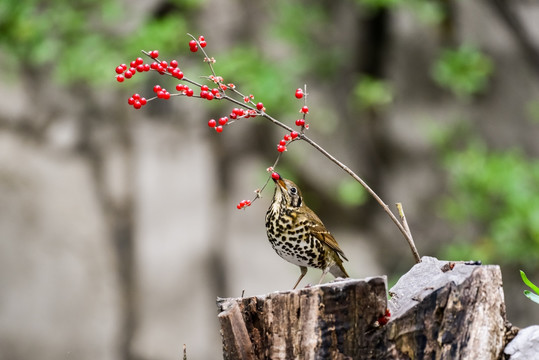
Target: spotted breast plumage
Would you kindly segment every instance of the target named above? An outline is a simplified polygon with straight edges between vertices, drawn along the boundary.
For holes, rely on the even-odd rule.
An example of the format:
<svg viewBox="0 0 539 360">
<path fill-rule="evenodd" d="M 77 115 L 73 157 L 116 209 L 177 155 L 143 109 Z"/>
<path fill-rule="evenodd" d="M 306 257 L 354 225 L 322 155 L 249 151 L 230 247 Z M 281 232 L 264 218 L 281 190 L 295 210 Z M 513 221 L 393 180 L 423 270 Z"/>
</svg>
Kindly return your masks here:
<svg viewBox="0 0 539 360">
<path fill-rule="evenodd" d="M 287 261 L 300 267 L 301 274 L 294 286 L 294 290 L 307 272 L 308 267 L 322 269 L 320 284 L 328 271 L 336 277 L 349 277 L 343 266 L 343 259 L 348 260 L 334 238 L 314 212 L 304 204 L 299 188 L 292 181 L 282 178 L 278 173 L 273 173 L 272 177 L 276 185 L 272 202 L 266 214 L 265 222 L 268 239 L 276 253 Z"/>
</svg>

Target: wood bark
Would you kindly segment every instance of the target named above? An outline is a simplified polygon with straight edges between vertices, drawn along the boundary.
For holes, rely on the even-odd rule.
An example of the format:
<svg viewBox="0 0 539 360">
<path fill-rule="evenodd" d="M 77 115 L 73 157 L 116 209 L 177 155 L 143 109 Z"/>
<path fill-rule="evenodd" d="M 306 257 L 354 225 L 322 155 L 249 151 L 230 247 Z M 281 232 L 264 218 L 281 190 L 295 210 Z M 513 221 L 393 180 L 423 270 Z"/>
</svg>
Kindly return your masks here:
<svg viewBox="0 0 539 360">
<path fill-rule="evenodd" d="M 508 333 L 512 330 L 506 319 L 501 274 L 499 266 L 484 266 L 450 262 L 424 257 L 421 262 L 413 267 L 389 292 L 391 299 L 388 304 L 385 277 L 377 277 L 360 280 L 349 279 L 292 291 L 278 292 L 256 297 L 217 299 L 223 344 L 224 359 L 494 359 L 501 359 Z M 388 323 L 383 326 L 383 316 L 388 306 L 392 314 Z"/>
</svg>

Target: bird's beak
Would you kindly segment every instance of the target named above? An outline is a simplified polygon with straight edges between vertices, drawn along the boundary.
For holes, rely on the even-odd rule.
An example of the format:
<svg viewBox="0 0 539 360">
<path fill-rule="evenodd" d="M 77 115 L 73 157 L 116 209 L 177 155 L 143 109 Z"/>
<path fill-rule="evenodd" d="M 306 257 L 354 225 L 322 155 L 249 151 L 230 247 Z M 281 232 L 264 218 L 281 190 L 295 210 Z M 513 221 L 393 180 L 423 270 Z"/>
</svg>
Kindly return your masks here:
<svg viewBox="0 0 539 360">
<path fill-rule="evenodd" d="M 279 178 L 277 179 L 272 178 L 275 183 L 284 190 L 286 190 L 286 185 L 283 179 L 280 175 L 279 173 Z"/>
</svg>

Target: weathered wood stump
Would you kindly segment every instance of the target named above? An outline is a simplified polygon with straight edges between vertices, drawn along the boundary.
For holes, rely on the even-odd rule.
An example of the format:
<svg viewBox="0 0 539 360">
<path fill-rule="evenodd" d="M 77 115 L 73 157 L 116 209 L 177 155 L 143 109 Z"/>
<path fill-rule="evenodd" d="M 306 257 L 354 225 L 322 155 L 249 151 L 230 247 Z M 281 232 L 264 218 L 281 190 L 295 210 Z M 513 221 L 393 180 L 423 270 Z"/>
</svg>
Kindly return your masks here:
<svg viewBox="0 0 539 360">
<path fill-rule="evenodd" d="M 383 339 L 372 325 L 385 311 L 387 306 L 386 277 L 377 277 L 363 280 L 348 280 L 291 291 L 273 293 L 268 295 L 239 299 L 219 299 L 218 304 L 225 359 L 313 359 L 318 358 L 339 359 L 352 358 L 373 359 L 386 352 Z"/>
<path fill-rule="evenodd" d="M 298 290 L 279 292 L 257 297 L 217 299 L 225 359 L 468 359 L 501 359 L 508 329 L 505 317 L 505 307 L 499 266 L 481 266 L 451 263 L 424 256 L 421 263 L 414 266 L 390 291 L 392 298 L 387 304 L 386 277 L 378 277 L 361 280 L 344 280 Z M 388 306 L 391 311 L 391 320 L 385 325 L 380 325 L 378 321 Z"/>
</svg>

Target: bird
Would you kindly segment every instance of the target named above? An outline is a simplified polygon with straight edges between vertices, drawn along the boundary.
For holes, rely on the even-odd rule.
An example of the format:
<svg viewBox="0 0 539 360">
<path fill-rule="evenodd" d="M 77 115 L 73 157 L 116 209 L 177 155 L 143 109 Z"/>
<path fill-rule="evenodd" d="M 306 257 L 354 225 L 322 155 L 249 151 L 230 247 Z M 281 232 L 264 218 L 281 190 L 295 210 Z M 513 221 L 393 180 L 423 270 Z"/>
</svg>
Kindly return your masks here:
<svg viewBox="0 0 539 360">
<path fill-rule="evenodd" d="M 349 276 L 343 265 L 343 260 L 348 260 L 335 239 L 319 218 L 304 202 L 300 190 L 296 184 L 290 180 L 282 178 L 280 174 L 273 172 L 272 177 L 275 184 L 275 189 L 272 201 L 265 216 L 265 223 L 267 235 L 272 247 L 281 258 L 300 267 L 301 273 L 293 288 L 295 289 L 306 274 L 309 267 L 321 269 L 322 273 L 319 283 L 321 283 L 328 272 L 336 277 L 348 278 Z"/>
</svg>

